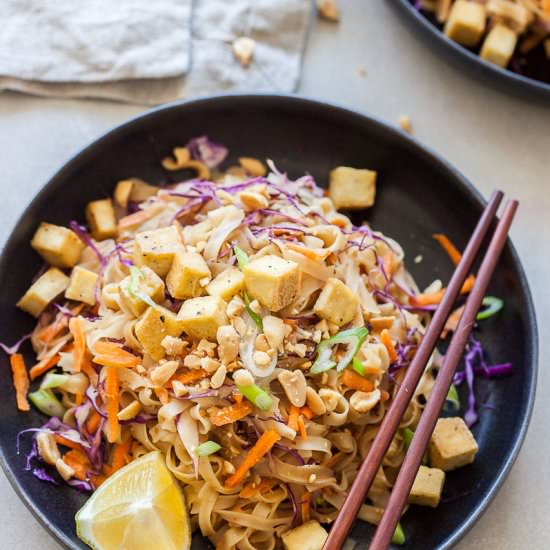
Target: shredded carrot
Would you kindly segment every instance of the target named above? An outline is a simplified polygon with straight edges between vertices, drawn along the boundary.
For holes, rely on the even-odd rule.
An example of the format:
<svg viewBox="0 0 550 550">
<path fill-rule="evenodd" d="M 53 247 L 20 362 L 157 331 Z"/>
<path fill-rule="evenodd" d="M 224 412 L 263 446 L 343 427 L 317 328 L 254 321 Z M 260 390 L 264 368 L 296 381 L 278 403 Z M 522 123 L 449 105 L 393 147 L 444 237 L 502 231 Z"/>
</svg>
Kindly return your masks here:
<svg viewBox="0 0 550 550">
<path fill-rule="evenodd" d="M 84 401 L 84 394 L 79 392 L 75 394 L 75 402 L 77 406 L 82 404 Z"/>
<path fill-rule="evenodd" d="M 154 387 L 154 391 L 157 396 L 162 404 L 166 404 L 170 401 L 169 393 L 167 389 L 163 387 L 156 387 L 158 386 Z"/>
<path fill-rule="evenodd" d="M 433 238 L 438 242 L 447 254 L 455 266 L 459 263 L 462 257 L 461 253 L 445 234 L 433 234 Z"/>
<path fill-rule="evenodd" d="M 72 449 L 80 451 L 82 448 L 80 444 L 71 440 L 68 439 L 57 433 L 54 436 L 55 441 L 59 444 Z"/>
<path fill-rule="evenodd" d="M 244 402 L 234 404 L 223 408 L 210 415 L 210 421 L 216 426 L 221 426 L 235 422 L 249 415 L 252 411 L 252 407 L 248 401 L 242 401 Z"/>
<path fill-rule="evenodd" d="M 174 375 L 170 380 L 172 381 L 176 380 L 184 384 L 191 384 L 199 381 L 210 376 L 210 373 L 203 369 L 191 369 L 187 371 L 179 374 Z"/>
<path fill-rule="evenodd" d="M 232 394 L 236 404 L 239 405 L 243 402 L 244 396 L 239 392 Z"/>
<path fill-rule="evenodd" d="M 366 374 L 370 374 L 379 375 L 380 373 L 380 368 L 376 366 L 370 366 L 363 364 L 364 373 Z"/>
<path fill-rule="evenodd" d="M 105 482 L 108 476 L 104 474 L 100 474 L 96 475 L 92 474 L 91 476 L 90 474 L 90 480 L 94 488 L 95 489 L 96 489 L 104 482 Z"/>
<path fill-rule="evenodd" d="M 381 333 L 380 338 L 387 350 L 390 358 L 390 361 L 393 362 L 397 360 L 398 356 L 392 341 L 388 330 L 384 329 Z"/>
<path fill-rule="evenodd" d="M 89 434 L 95 434 L 100 424 L 101 418 L 101 417 L 97 411 L 93 410 L 89 416 L 86 422 L 86 429 L 88 433 Z"/>
<path fill-rule="evenodd" d="M 125 466 L 128 461 L 128 454 L 132 446 L 133 440 L 132 436 L 128 438 L 115 446 L 112 454 L 111 465 L 109 469 L 111 475 L 120 469 Z"/>
<path fill-rule="evenodd" d="M 446 321 L 444 328 L 441 334 L 442 339 L 446 338 L 449 332 L 454 332 L 458 325 L 460 319 L 464 310 L 465 306 L 461 306 L 453 311 Z"/>
<path fill-rule="evenodd" d="M 32 380 L 34 380 L 58 364 L 60 358 L 57 354 L 47 359 L 44 359 L 32 367 L 29 372 L 30 378 Z"/>
<path fill-rule="evenodd" d="M 346 219 L 344 219 L 341 217 L 334 217 L 330 222 L 331 225 L 334 225 L 342 229 L 346 228 L 348 223 Z"/>
<path fill-rule="evenodd" d="M 329 467 L 329 468 L 333 466 L 344 453 L 340 451 L 335 454 L 321 463 L 322 466 Z"/>
<path fill-rule="evenodd" d="M 390 394 L 386 391 L 381 389 L 380 391 L 381 395 L 381 401 L 384 402 L 390 399 Z"/>
<path fill-rule="evenodd" d="M 411 299 L 414 305 L 423 306 L 432 305 L 436 305 L 440 303 L 443 297 L 446 288 L 443 288 L 438 291 L 432 293 L 418 294 Z"/>
<path fill-rule="evenodd" d="M 27 399 L 27 395 L 29 387 L 29 379 L 23 356 L 18 353 L 10 355 L 10 363 L 12 372 L 13 382 L 16 392 L 17 408 L 22 411 L 29 411 L 30 407 Z"/>
<path fill-rule="evenodd" d="M 304 439 L 308 439 L 308 435 L 305 426 L 304 418 L 301 414 L 298 417 L 298 425 L 300 436 Z"/>
<path fill-rule="evenodd" d="M 276 442 L 280 440 L 281 436 L 274 430 L 268 430 L 263 433 L 255 444 L 250 450 L 243 461 L 237 469 L 236 472 L 226 479 L 224 484 L 226 488 L 233 488 L 241 482 L 249 471 L 261 460 L 264 455 L 268 453 Z"/>
<path fill-rule="evenodd" d="M 239 494 L 240 497 L 247 499 L 257 494 L 264 494 L 268 492 L 277 482 L 277 480 L 272 478 L 262 478 L 259 483 L 255 482 L 250 482 L 245 484 L 243 488 Z"/>
<path fill-rule="evenodd" d="M 307 491 L 305 491 L 300 502 L 301 508 L 302 522 L 305 523 L 310 520 L 310 514 L 311 494 Z"/>
<path fill-rule="evenodd" d="M 74 477 L 80 480 L 84 480 L 87 478 L 89 470 L 91 469 L 91 465 L 85 453 L 80 450 L 76 449 L 72 449 L 66 453 L 63 457 L 63 461 L 75 471 Z"/>
<path fill-rule="evenodd" d="M 134 368 L 141 363 L 141 359 L 132 353 L 124 349 L 118 344 L 114 342 L 99 341 L 94 344 L 94 353 L 93 362 L 100 365 L 105 366 L 123 368 Z"/>
<path fill-rule="evenodd" d="M 465 281 L 461 289 L 461 294 L 465 294 L 469 293 L 472 289 L 476 279 L 474 275 L 470 275 Z"/>
<path fill-rule="evenodd" d="M 295 319 L 283 319 L 283 322 L 288 325 L 291 326 L 296 326 L 298 323 L 299 322 Z"/>
<path fill-rule="evenodd" d="M 369 319 L 369 323 L 373 331 L 380 331 L 384 329 L 390 329 L 393 323 L 393 317 L 380 317 L 378 318 Z"/>
<path fill-rule="evenodd" d="M 39 335 L 39 339 L 46 344 L 51 342 L 54 339 L 67 327 L 69 323 L 69 319 L 66 315 L 58 314 L 57 319 L 42 329 Z M 81 303 L 70 310 L 73 316 L 77 316 L 81 311 L 84 308 L 85 304 Z"/>
<path fill-rule="evenodd" d="M 82 371 L 88 378 L 93 386 L 97 387 L 99 379 L 98 375 L 94 367 L 88 354 L 86 354 L 82 364 Z"/>
<path fill-rule="evenodd" d="M 311 420 L 315 415 L 311 409 L 307 406 L 305 406 L 301 408 L 301 415 L 303 415 L 306 419 Z"/>
<path fill-rule="evenodd" d="M 392 276 L 395 268 L 394 255 L 390 252 L 389 252 L 383 257 L 382 262 L 384 266 L 384 270 L 388 276 L 388 278 Z"/>
<path fill-rule="evenodd" d="M 69 328 L 74 340 L 74 369 L 76 372 L 80 372 L 87 353 L 85 336 L 79 318 L 77 317 L 72 317 L 69 322 Z"/>
<path fill-rule="evenodd" d="M 116 368 L 108 366 L 106 367 L 105 388 L 105 406 L 107 414 L 107 438 L 110 443 L 117 442 L 120 438 L 120 426 L 117 415 L 119 410 L 119 382 Z"/>
<path fill-rule="evenodd" d="M 293 405 L 291 405 L 288 418 L 287 424 L 289 427 L 295 431 L 299 431 L 299 424 L 300 408 Z"/>
<path fill-rule="evenodd" d="M 365 392 L 369 392 L 373 391 L 374 387 L 373 383 L 362 376 L 353 371 L 349 369 L 345 369 L 342 374 L 340 378 L 341 382 L 350 388 L 353 389 Z"/>
</svg>

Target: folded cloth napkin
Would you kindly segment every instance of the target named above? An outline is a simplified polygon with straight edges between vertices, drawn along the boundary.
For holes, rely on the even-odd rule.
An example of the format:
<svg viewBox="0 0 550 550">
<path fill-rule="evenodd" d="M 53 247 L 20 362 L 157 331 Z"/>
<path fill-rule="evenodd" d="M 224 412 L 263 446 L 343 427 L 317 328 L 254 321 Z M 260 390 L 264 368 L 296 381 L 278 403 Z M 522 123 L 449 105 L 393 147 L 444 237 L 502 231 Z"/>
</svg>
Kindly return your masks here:
<svg viewBox="0 0 550 550">
<path fill-rule="evenodd" d="M 312 7 L 309 0 L 138 0 L 0 0 L 0 17 L 3 27 L 0 33 L 0 88 L 46 96 L 84 98 L 94 97 L 149 104 L 156 104 L 187 96 L 229 91 L 293 91 L 297 85 Z M 244 35 L 256 41 L 252 62 L 244 68 L 234 57 L 232 45 L 236 39 Z"/>
</svg>

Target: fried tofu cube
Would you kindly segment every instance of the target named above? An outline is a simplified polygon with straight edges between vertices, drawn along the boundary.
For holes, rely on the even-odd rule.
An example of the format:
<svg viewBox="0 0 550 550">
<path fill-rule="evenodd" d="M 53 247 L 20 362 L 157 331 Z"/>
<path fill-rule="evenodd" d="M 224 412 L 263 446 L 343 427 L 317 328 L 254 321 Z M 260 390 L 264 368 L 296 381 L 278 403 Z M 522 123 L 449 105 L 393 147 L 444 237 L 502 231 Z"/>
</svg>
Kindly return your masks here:
<svg viewBox="0 0 550 550">
<path fill-rule="evenodd" d="M 122 180 L 117 183 L 113 195 L 116 204 L 120 207 L 126 209 L 129 201 L 133 186 L 132 180 Z"/>
<path fill-rule="evenodd" d="M 278 311 L 293 302 L 298 292 L 300 285 L 300 273 L 298 264 L 274 255 L 266 255 L 251 261 L 243 267 L 243 271 L 246 288 L 249 295 L 271 311 Z"/>
<path fill-rule="evenodd" d="M 482 58 L 503 68 L 507 67 L 515 49 L 517 42 L 517 34 L 511 29 L 501 24 L 497 24 L 490 31 L 484 41 L 480 54 Z"/>
<path fill-rule="evenodd" d="M 457 0 L 453 5 L 451 9 L 443 32 L 452 40 L 468 47 L 473 47 L 478 44 L 485 30 L 486 24 L 486 13 L 484 5 L 478 3 L 465 0 Z"/>
<path fill-rule="evenodd" d="M 204 288 L 211 278 L 211 273 L 209 268 L 202 256 L 195 252 L 189 252 L 181 249 L 174 255 L 172 265 L 166 277 L 166 284 L 170 295 L 177 299 L 183 299 L 201 296 L 204 292 Z"/>
<path fill-rule="evenodd" d="M 350 167 L 340 166 L 330 172 L 329 183 L 329 195 L 334 204 L 336 209 L 360 209 L 372 206 L 375 201 L 377 172 L 365 169 L 358 169 Z"/>
<path fill-rule="evenodd" d="M 165 348 L 160 344 L 168 334 L 165 325 L 162 319 L 162 313 L 155 308 L 149 307 L 135 324 L 135 334 L 138 340 L 143 347 L 145 352 L 155 361 L 159 361 L 165 356 Z"/>
<path fill-rule="evenodd" d="M 16 306 L 36 317 L 38 317 L 51 301 L 57 297 L 66 289 L 69 284 L 69 278 L 60 270 L 53 267 L 49 269 L 36 280 L 18 302 Z"/>
<path fill-rule="evenodd" d="M 299 526 L 286 532 L 282 536 L 283 545 L 285 550 L 322 550 L 324 544 L 328 536 L 327 531 L 315 520 L 311 520 Z"/>
<path fill-rule="evenodd" d="M 478 449 L 477 442 L 462 418 L 459 417 L 439 418 L 431 438 L 429 446 L 430 464 L 433 468 L 438 468 L 446 472 L 464 466 L 473 462 Z"/>
<path fill-rule="evenodd" d="M 161 320 L 164 324 L 166 330 L 166 334 L 173 337 L 179 337 L 184 331 L 184 321 L 177 318 L 177 314 L 170 310 L 162 306 L 158 306 L 157 309 L 161 315 Z"/>
<path fill-rule="evenodd" d="M 154 301 L 158 303 L 164 300 L 165 296 L 165 286 L 163 280 L 152 270 L 148 266 L 140 267 L 141 275 L 139 278 L 136 290 L 149 296 Z M 145 302 L 131 291 L 131 277 L 127 276 L 119 283 L 119 291 L 121 304 L 137 318 L 145 311 L 148 306 Z"/>
<path fill-rule="evenodd" d="M 445 479 L 445 472 L 437 468 L 430 468 L 425 466 L 421 466 L 414 481 L 408 500 L 410 504 L 433 507 L 434 508 L 438 506 L 440 501 Z"/>
<path fill-rule="evenodd" d="M 226 313 L 226 302 L 218 296 L 204 296 L 186 300 L 183 304 L 176 318 L 181 321 L 184 327 L 184 331 L 190 336 L 197 339 L 206 339 L 212 341 L 216 341 L 216 335 L 219 327 L 228 324 L 228 319 Z"/>
<path fill-rule="evenodd" d="M 99 241 L 109 238 L 115 238 L 118 233 L 117 223 L 113 204 L 111 199 L 107 198 L 90 202 L 87 206 L 85 216 L 93 238 Z"/>
<path fill-rule="evenodd" d="M 98 275 L 94 272 L 76 265 L 72 271 L 69 285 L 65 293 L 65 297 L 68 299 L 83 302 L 92 306 L 96 304 L 96 298 L 95 296 L 98 279 Z"/>
<path fill-rule="evenodd" d="M 352 291 L 341 281 L 335 278 L 329 278 L 326 283 L 314 306 L 314 312 L 320 317 L 339 326 L 344 325 L 352 321 L 356 314 L 359 303 L 359 297 Z"/>
<path fill-rule="evenodd" d="M 64 268 L 73 267 L 79 260 L 85 245 L 73 231 L 68 228 L 47 223 L 41 223 L 38 229 L 35 233 L 31 241 L 31 245 L 44 259 L 48 263 L 54 266 Z"/>
<path fill-rule="evenodd" d="M 137 265 L 147 265 L 161 277 L 165 278 L 169 271 L 173 261 L 175 253 L 181 248 L 181 244 L 177 229 L 173 226 L 138 233 L 135 238 L 134 256 L 134 260 Z"/>
<path fill-rule="evenodd" d="M 214 278 L 207 286 L 206 289 L 209 295 L 214 296 L 218 296 L 227 301 L 240 292 L 244 287 L 244 275 L 241 270 L 235 267 L 227 269 Z"/>
</svg>

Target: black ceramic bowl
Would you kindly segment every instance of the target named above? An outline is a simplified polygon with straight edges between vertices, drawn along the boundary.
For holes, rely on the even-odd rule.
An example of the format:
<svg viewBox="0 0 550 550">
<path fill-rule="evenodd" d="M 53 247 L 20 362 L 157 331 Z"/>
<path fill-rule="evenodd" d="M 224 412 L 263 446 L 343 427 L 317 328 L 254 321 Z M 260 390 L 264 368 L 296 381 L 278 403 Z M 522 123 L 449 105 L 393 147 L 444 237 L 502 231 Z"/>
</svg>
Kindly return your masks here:
<svg viewBox="0 0 550 550">
<path fill-rule="evenodd" d="M 419 12 L 414 6 L 414 0 L 398 0 L 392 2 L 415 27 L 426 40 L 429 45 L 439 48 L 449 59 L 466 68 L 473 74 L 501 89 L 505 89 L 517 95 L 521 95 L 529 99 L 538 99 L 547 104 L 550 100 L 550 61 L 546 58 L 542 47 L 535 49 L 520 60 L 525 63 L 521 68 L 522 73 L 515 72 L 510 69 L 505 69 L 484 60 L 475 52 L 447 38 L 433 17 L 424 12 Z"/>
<path fill-rule="evenodd" d="M 0 341 L 12 343 L 31 329 L 34 320 L 16 309 L 14 303 L 25 290 L 42 263 L 28 243 L 40 220 L 64 224 L 73 218 L 81 220 L 87 201 L 110 194 L 117 180 L 136 175 L 151 182 L 167 180 L 158 160 L 193 136 L 204 134 L 229 146 L 232 162 L 240 155 L 272 158 L 279 168 L 295 177 L 308 171 L 324 186 L 329 170 L 338 165 L 368 167 L 379 172 L 378 195 L 375 207 L 356 216 L 367 219 L 377 228 L 397 239 L 408 253 L 409 268 L 422 286 L 437 277 L 447 280 L 451 272 L 449 262 L 430 236 L 435 232 L 444 232 L 460 246 L 465 244 L 484 205 L 482 197 L 462 175 L 407 136 L 371 118 L 337 107 L 296 97 L 246 95 L 217 97 L 167 105 L 147 113 L 114 129 L 79 153 L 48 182 L 19 220 L 3 252 L 0 267 Z M 481 448 L 474 464 L 449 475 L 445 495 L 450 500 L 434 510 L 413 506 L 403 519 L 408 542 L 405 548 L 447 548 L 457 541 L 472 525 L 493 498 L 515 460 L 526 431 L 534 399 L 537 364 L 537 338 L 535 316 L 525 276 L 511 242 L 507 243 L 489 293 L 506 298 L 506 307 L 497 317 L 484 322 L 480 336 L 493 362 L 513 361 L 514 375 L 489 384 L 490 402 L 497 410 L 486 410 L 474 431 Z M 69 487 L 57 487 L 37 480 L 24 469 L 24 455 L 30 443 L 24 438 L 21 455 L 16 453 L 16 437 L 19 431 L 44 422 L 37 412 L 19 413 L 16 409 L 8 362 L 2 353 L 0 368 L 1 416 L 0 447 L 3 468 L 17 492 L 43 525 L 68 549 L 86 548 L 75 535 L 74 515 L 86 498 Z M 373 532 L 370 526 L 359 523 L 352 536 L 364 549 Z M 196 535 L 193 550 L 209 548 L 208 543 Z M 418 266 L 410 260 L 419 254 L 425 259 Z"/>
</svg>

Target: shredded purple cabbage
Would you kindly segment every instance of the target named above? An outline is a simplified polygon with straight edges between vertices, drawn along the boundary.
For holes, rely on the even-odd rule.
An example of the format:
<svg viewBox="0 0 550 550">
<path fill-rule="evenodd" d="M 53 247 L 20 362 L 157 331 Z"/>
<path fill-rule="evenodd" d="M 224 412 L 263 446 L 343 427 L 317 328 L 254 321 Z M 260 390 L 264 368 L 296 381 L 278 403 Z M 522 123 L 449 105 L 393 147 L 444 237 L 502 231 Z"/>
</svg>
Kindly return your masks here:
<svg viewBox="0 0 550 550">
<path fill-rule="evenodd" d="M 224 161 L 228 154 L 228 149 L 223 145 L 215 142 L 209 139 L 208 136 L 199 136 L 201 137 L 192 138 L 186 145 L 193 159 L 202 162 L 211 169 L 215 168 Z"/>
<path fill-rule="evenodd" d="M 69 223 L 71 229 L 75 232 L 82 242 L 87 246 L 91 248 L 96 255 L 102 267 L 105 267 L 107 263 L 107 260 L 99 250 L 93 241 L 87 230 L 84 226 L 80 225 L 74 220 Z"/>
<path fill-rule="evenodd" d="M 291 520 L 291 526 L 293 526 L 296 522 L 298 515 L 298 503 L 295 495 L 291 488 L 290 484 L 286 484 L 287 489 L 290 499 L 292 507 L 293 512 Z"/>
<path fill-rule="evenodd" d="M 303 458 L 296 449 L 292 449 L 284 445 L 277 443 L 274 446 L 274 447 L 281 450 L 286 453 L 290 455 L 297 461 L 300 466 L 304 466 L 305 462 Z"/>
<path fill-rule="evenodd" d="M 76 489 L 82 492 L 92 492 L 93 488 L 90 482 L 77 479 L 68 479 L 67 484 Z"/>
<path fill-rule="evenodd" d="M 27 334 L 22 337 L 16 342 L 11 346 L 9 346 L 3 343 L 0 343 L 0 347 L 6 354 L 11 355 L 18 353 L 20 346 L 27 340 L 31 338 L 32 334 L 32 332 Z"/>
<path fill-rule="evenodd" d="M 42 467 L 37 467 L 32 469 L 32 473 L 37 479 L 57 485 L 60 484 Z"/>
</svg>

